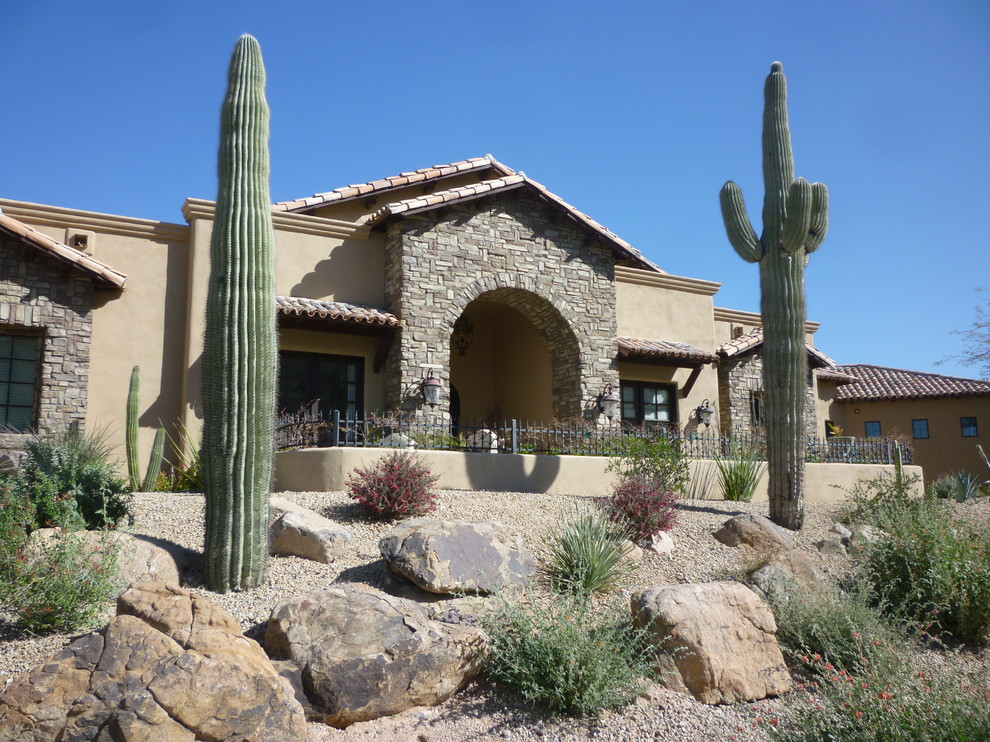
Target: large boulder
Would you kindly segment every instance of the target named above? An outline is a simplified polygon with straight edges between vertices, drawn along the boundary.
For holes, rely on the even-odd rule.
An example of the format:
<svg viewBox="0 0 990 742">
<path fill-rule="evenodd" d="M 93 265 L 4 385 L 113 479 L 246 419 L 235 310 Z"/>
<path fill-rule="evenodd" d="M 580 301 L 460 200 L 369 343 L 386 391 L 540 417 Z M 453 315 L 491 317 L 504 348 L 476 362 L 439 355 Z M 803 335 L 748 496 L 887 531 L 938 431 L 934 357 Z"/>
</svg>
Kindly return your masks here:
<svg viewBox="0 0 990 742">
<path fill-rule="evenodd" d="M 646 629 L 660 671 L 659 682 L 670 689 L 692 695 L 697 700 L 711 704 L 756 700 L 786 692 L 792 686 L 781 651 L 775 639 L 776 625 L 771 610 L 752 590 L 737 582 L 717 582 L 702 584 L 684 584 L 653 588 L 633 594 L 631 602 L 635 626 Z"/>
<path fill-rule="evenodd" d="M 88 558 L 92 564 L 99 564 L 103 550 L 109 547 L 117 550 L 117 578 L 122 586 L 136 581 L 157 580 L 178 585 L 184 570 L 189 567 L 191 553 L 176 544 L 160 539 L 118 531 L 95 531 L 79 530 L 72 533 L 81 543 L 80 557 Z M 28 543 L 28 550 L 33 553 L 39 553 L 52 546 L 55 540 L 62 537 L 62 528 L 42 528 L 32 531 Z"/>
<path fill-rule="evenodd" d="M 769 599 L 797 592 L 815 592 L 822 593 L 828 590 L 828 580 L 815 561 L 797 549 L 793 549 L 777 553 L 766 563 L 750 575 L 749 581 L 753 589 L 763 597 Z"/>
<path fill-rule="evenodd" d="M 447 521 L 429 518 L 413 518 L 401 522 L 379 542 L 380 551 L 389 568 L 428 592 L 446 594 L 492 594 L 502 589 L 524 587 L 536 570 L 536 560 L 523 544 L 521 535 L 505 525 L 492 522 L 474 523 L 463 521 Z"/>
<path fill-rule="evenodd" d="M 729 519 L 723 523 L 722 527 L 713 534 L 716 539 L 727 546 L 734 547 L 746 545 L 760 552 L 792 549 L 795 545 L 793 538 L 786 530 L 775 524 L 766 517 L 754 514 L 742 514 Z"/>
<path fill-rule="evenodd" d="M 304 689 L 321 722 L 339 727 L 396 713 L 415 706 L 440 704 L 468 683 L 480 670 L 487 648 L 487 638 L 480 629 L 466 624 L 460 625 L 431 620 L 424 608 L 414 602 L 391 596 L 362 584 L 337 584 L 325 590 L 299 596 L 274 608 L 263 640 L 271 658 L 291 661 L 300 668 Z"/>
<path fill-rule="evenodd" d="M 242 635 L 236 622 L 222 610 L 184 590 L 160 582 L 136 583 L 119 598 L 122 612 L 101 631 L 79 638 L 34 670 L 19 677 L 0 697 L 0 741 L 37 742 L 56 740 L 104 740 L 186 742 L 197 740 L 268 740 L 307 739 L 306 719 L 289 683 L 280 677 L 258 644 Z"/>
<path fill-rule="evenodd" d="M 294 510 L 283 513 L 273 524 L 270 529 L 270 552 L 275 555 L 295 556 L 323 563 L 330 563 L 344 554 L 353 539 L 350 530 L 312 511 Z"/>
</svg>

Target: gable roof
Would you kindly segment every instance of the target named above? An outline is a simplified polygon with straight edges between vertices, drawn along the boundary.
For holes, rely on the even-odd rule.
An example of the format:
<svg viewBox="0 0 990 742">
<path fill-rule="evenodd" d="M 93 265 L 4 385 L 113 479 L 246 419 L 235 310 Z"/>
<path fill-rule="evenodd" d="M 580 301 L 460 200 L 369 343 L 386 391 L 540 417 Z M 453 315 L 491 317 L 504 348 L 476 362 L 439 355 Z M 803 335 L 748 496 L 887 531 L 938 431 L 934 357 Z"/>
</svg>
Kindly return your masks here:
<svg viewBox="0 0 990 742">
<path fill-rule="evenodd" d="M 0 209 L 0 230 L 20 240 L 24 243 L 85 273 L 100 286 L 119 289 L 123 289 L 126 279 L 126 275 L 68 245 L 64 244 L 5 214 Z"/>
<path fill-rule="evenodd" d="M 643 256 L 640 251 L 597 222 L 575 208 L 537 182 L 520 172 L 494 179 L 410 198 L 384 205 L 368 217 L 365 224 L 374 227 L 398 216 L 419 213 L 458 202 L 464 202 L 491 195 L 521 188 L 526 188 L 545 201 L 563 209 L 564 213 L 583 228 L 589 230 L 609 243 L 618 258 L 631 261 L 637 267 L 659 273 L 665 273 L 661 268 Z"/>
<path fill-rule="evenodd" d="M 303 212 L 313 210 L 332 203 L 339 203 L 358 198 L 370 196 L 420 183 L 424 185 L 447 178 L 472 172 L 482 173 L 490 169 L 496 176 L 512 175 L 515 171 L 499 162 L 490 155 L 402 173 L 366 183 L 346 186 L 312 196 L 277 203 L 272 207 L 276 210 L 291 212 Z"/>
<path fill-rule="evenodd" d="M 764 334 L 762 326 L 720 345 L 717 350 L 719 355 L 724 357 L 729 358 L 751 351 L 763 344 L 764 340 Z M 834 361 L 822 352 L 810 344 L 805 344 L 813 368 L 833 369 L 837 366 Z"/>
<path fill-rule="evenodd" d="M 836 399 L 840 401 L 880 401 L 951 398 L 990 395 L 990 381 L 970 379 L 864 364 L 838 365 L 837 370 L 855 376 L 857 381 L 837 389 Z"/>
</svg>

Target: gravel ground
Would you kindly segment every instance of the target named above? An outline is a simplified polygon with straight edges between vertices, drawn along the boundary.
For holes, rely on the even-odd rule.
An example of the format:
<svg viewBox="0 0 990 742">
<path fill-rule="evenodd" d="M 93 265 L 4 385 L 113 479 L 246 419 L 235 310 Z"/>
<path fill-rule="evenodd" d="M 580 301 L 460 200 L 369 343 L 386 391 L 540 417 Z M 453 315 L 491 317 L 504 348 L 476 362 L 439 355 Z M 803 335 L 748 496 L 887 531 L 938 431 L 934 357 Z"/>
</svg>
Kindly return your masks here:
<svg viewBox="0 0 990 742">
<path fill-rule="evenodd" d="M 629 708 L 584 719 L 556 716 L 523 703 L 515 694 L 480 680 L 440 707 L 415 709 L 391 717 L 355 724 L 343 731 L 311 722 L 309 740 L 409 740 L 413 742 L 462 742 L 466 740 L 724 740 L 733 735 L 740 741 L 765 739 L 754 719 L 779 713 L 781 701 L 713 707 L 656 687 Z M 355 538 L 347 556 L 328 566 L 292 557 L 272 557 L 264 586 L 250 592 L 219 595 L 201 589 L 200 574 L 189 574 L 190 588 L 230 611 L 249 636 L 259 639 L 273 606 L 287 598 L 338 581 L 353 581 L 382 586 L 384 570 L 377 542 L 392 526 L 365 522 L 354 504 L 342 493 L 283 493 L 284 496 L 350 528 Z M 633 590 L 671 583 L 708 581 L 726 578 L 746 567 L 741 552 L 718 543 L 711 535 L 727 518 L 744 512 L 766 513 L 766 503 L 747 504 L 710 500 L 686 500 L 678 505 L 679 522 L 672 531 L 675 551 L 662 555 L 646 552 L 627 588 Z M 539 494 L 472 491 L 441 491 L 436 518 L 499 521 L 521 530 L 538 556 L 542 538 L 586 498 Z M 204 508 L 201 494 L 155 493 L 135 496 L 133 531 L 169 540 L 199 552 L 202 548 Z M 29 640 L 13 638 L 0 613 L 0 687 L 6 687 L 14 676 L 33 667 L 76 636 L 60 635 Z M 812 544 L 823 537 L 836 519 L 836 505 L 807 504 L 805 528 L 795 536 L 800 549 L 814 556 L 826 572 L 836 576 L 849 567 L 844 557 L 821 557 Z M 990 508 L 983 505 L 979 517 L 986 523 Z"/>
</svg>

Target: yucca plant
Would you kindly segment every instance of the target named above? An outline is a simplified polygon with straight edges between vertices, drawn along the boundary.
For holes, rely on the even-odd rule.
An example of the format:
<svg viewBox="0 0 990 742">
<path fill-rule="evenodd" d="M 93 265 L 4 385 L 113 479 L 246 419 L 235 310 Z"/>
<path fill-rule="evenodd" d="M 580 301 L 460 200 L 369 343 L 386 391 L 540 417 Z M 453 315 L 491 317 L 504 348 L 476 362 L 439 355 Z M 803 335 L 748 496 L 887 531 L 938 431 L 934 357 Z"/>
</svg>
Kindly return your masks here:
<svg viewBox="0 0 990 742">
<path fill-rule="evenodd" d="M 742 444 L 733 444 L 726 455 L 716 455 L 714 460 L 717 471 L 718 480 L 725 500 L 729 501 L 750 502 L 767 467 L 757 446 Z"/>
<path fill-rule="evenodd" d="M 628 557 L 631 546 L 626 534 L 626 529 L 620 524 L 612 522 L 606 514 L 596 509 L 576 508 L 560 530 L 549 538 L 546 544 L 549 554 L 545 568 L 546 577 L 551 588 L 562 593 L 604 593 L 617 589 L 635 569 L 635 565 Z"/>
</svg>

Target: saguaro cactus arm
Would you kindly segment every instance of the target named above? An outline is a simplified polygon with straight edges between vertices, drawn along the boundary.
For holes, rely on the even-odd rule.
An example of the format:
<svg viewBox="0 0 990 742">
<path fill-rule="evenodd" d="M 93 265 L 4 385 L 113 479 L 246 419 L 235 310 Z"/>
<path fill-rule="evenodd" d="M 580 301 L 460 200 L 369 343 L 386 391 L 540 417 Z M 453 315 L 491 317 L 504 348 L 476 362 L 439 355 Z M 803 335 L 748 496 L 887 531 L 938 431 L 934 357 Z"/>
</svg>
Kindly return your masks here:
<svg viewBox="0 0 990 742">
<path fill-rule="evenodd" d="M 758 262 L 762 256 L 762 249 L 747 214 L 741 189 L 733 182 L 729 180 L 720 191 L 720 201 L 723 218 L 729 240 L 739 256 L 748 262 Z"/>
<path fill-rule="evenodd" d="M 805 245 L 805 251 L 809 254 L 818 248 L 825 239 L 828 229 L 828 189 L 824 184 L 815 182 L 812 186 L 812 209 L 808 235 Z"/>
<path fill-rule="evenodd" d="M 787 253 L 792 253 L 802 248 L 808 236 L 812 206 L 812 189 L 809 183 L 802 177 L 792 182 L 788 189 L 785 216 L 781 237 L 781 249 Z"/>
</svg>

